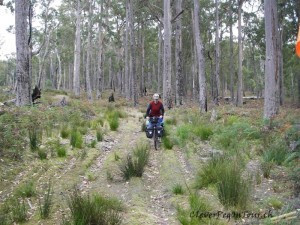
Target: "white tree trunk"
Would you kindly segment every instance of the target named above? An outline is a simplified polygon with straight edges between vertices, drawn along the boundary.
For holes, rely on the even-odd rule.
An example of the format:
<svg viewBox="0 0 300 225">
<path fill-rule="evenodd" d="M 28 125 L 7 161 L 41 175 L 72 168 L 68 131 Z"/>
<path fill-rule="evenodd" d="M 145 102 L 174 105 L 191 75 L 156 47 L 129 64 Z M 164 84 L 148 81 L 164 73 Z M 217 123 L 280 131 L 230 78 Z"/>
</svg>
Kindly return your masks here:
<svg viewBox="0 0 300 225">
<path fill-rule="evenodd" d="M 216 62 L 215 73 L 216 83 L 214 95 L 214 101 L 217 105 L 218 103 L 218 97 L 219 97 L 221 92 L 219 91 L 221 90 L 220 86 L 220 47 L 219 28 L 219 4 L 218 0 L 215 0 L 216 10 L 215 14 L 216 18 L 216 24 L 215 43 L 215 47 L 216 45 L 215 54 L 215 64 Z"/>
<path fill-rule="evenodd" d="M 272 0 L 265 0 L 265 15 L 266 49 L 265 76 L 265 88 L 264 111 L 264 119 L 272 119 L 279 111 L 279 73 L 278 50 L 277 40 L 278 38 L 278 25 L 277 8 L 276 1 Z"/>
<path fill-rule="evenodd" d="M 194 0 L 194 21 L 195 29 L 194 27 L 195 33 L 195 38 L 197 57 L 198 62 L 199 84 L 199 94 L 200 112 L 206 112 L 207 110 L 207 105 L 206 86 L 205 67 L 205 62 L 203 52 L 203 47 L 200 30 L 199 25 L 199 2 L 198 0 Z"/>
<path fill-rule="evenodd" d="M 91 72 L 91 55 L 92 51 L 91 44 L 91 38 L 92 20 L 91 22 L 92 16 L 92 11 L 93 1 L 90 1 L 89 3 L 89 7 L 88 24 L 88 32 L 87 49 L 87 53 L 86 72 L 86 84 L 88 100 L 91 101 L 93 100 L 91 84 L 90 78 L 91 76 L 90 70 Z"/>
<path fill-rule="evenodd" d="M 176 62 L 176 66 L 175 64 L 176 70 L 176 105 L 178 106 L 183 104 L 183 83 L 182 64 L 182 32 L 181 17 L 178 17 L 176 21 L 176 56 L 175 54 Z M 182 0 L 177 0 L 176 7 L 176 12 L 177 14 L 181 13 L 182 9 Z"/>
<path fill-rule="evenodd" d="M 28 17 L 28 0 L 19 0 L 15 2 L 15 21 L 16 43 L 16 75 L 17 81 L 16 90 L 17 88 L 16 95 L 16 105 L 18 106 L 31 105 L 32 101 L 31 94 L 31 83 L 29 69 L 29 55 L 28 36 L 27 31 L 28 25 L 27 21 Z"/>
<path fill-rule="evenodd" d="M 75 97 L 80 95 L 80 62 L 81 44 L 81 11 L 80 0 L 77 0 L 77 4 L 76 21 L 76 26 L 75 41 L 74 60 L 74 66 L 73 85 Z"/>
<path fill-rule="evenodd" d="M 238 58 L 238 75 L 237 94 L 236 106 L 242 106 L 243 104 L 243 75 L 242 68 L 243 56 L 242 37 L 242 29 L 241 25 L 242 15 L 242 7 L 244 0 L 239 0 L 238 15 L 238 46 L 239 51 Z"/>
<path fill-rule="evenodd" d="M 170 0 L 164 0 L 164 70 L 163 91 L 163 99 L 165 103 L 165 104 L 169 109 L 172 108 L 172 102 L 171 81 L 171 69 L 172 65 L 171 60 L 171 15 Z"/>
</svg>

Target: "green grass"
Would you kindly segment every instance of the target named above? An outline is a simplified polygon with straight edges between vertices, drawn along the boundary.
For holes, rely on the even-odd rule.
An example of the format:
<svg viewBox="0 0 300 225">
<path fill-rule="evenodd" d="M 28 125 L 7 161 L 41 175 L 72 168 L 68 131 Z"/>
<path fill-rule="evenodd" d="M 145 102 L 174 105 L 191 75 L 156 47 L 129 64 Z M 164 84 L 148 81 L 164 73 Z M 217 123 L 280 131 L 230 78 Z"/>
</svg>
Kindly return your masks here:
<svg viewBox="0 0 300 225">
<path fill-rule="evenodd" d="M 252 184 L 242 178 L 241 172 L 241 168 L 238 165 L 232 164 L 230 166 L 226 166 L 217 184 L 218 196 L 222 204 L 226 207 L 235 207 L 239 209 L 246 209 L 249 204 L 250 198 L 250 185 Z"/>
<path fill-rule="evenodd" d="M 162 138 L 162 142 L 165 149 L 172 149 L 174 145 L 168 136 L 163 136 Z"/>
<path fill-rule="evenodd" d="M 38 149 L 38 155 L 41 160 L 47 159 L 47 154 L 46 150 L 42 149 Z"/>
<path fill-rule="evenodd" d="M 265 162 L 273 162 L 277 165 L 282 165 L 282 163 L 286 160 L 288 153 L 287 147 L 284 141 L 276 141 L 271 144 L 271 145 L 267 150 L 263 152 L 263 158 Z"/>
<path fill-rule="evenodd" d="M 213 131 L 211 127 L 208 125 L 199 125 L 201 126 L 196 126 L 193 131 L 193 132 L 196 136 L 200 137 L 200 139 L 204 141 L 205 140 L 209 140 L 212 135 L 213 135 Z"/>
<path fill-rule="evenodd" d="M 207 187 L 211 184 L 216 184 L 220 179 L 223 173 L 223 168 L 225 168 L 228 163 L 228 160 L 223 156 L 214 156 L 204 165 L 198 173 L 196 177 L 196 187 L 199 188 Z"/>
<path fill-rule="evenodd" d="M 71 132 L 71 134 L 70 143 L 73 148 L 82 148 L 83 146 L 83 141 L 82 134 L 78 131 L 75 129 L 74 128 Z"/>
<path fill-rule="evenodd" d="M 38 150 L 40 142 L 41 142 L 42 135 L 40 130 L 36 128 L 33 128 L 29 129 L 29 139 L 30 147 L 31 151 L 35 151 Z"/>
<path fill-rule="evenodd" d="M 66 157 L 67 151 L 65 146 L 58 146 L 56 149 L 57 156 L 60 157 Z"/>
<path fill-rule="evenodd" d="M 53 205 L 53 200 L 52 202 L 53 195 L 52 186 L 50 181 L 49 180 L 47 191 L 43 196 L 42 200 L 39 200 L 39 206 L 40 218 L 45 219 L 47 219 L 50 215 L 51 209 Z"/>
<path fill-rule="evenodd" d="M 175 184 L 172 188 L 172 193 L 176 195 L 180 195 L 184 194 L 184 190 L 181 184 Z"/>
<path fill-rule="evenodd" d="M 96 137 L 98 142 L 99 142 L 103 141 L 103 133 L 102 129 L 98 127 L 96 131 Z"/>
<path fill-rule="evenodd" d="M 65 139 L 69 138 L 70 134 L 70 130 L 69 130 L 68 126 L 64 125 L 61 130 L 60 133 L 61 137 Z"/>
<path fill-rule="evenodd" d="M 68 201 L 68 205 L 70 209 L 71 213 L 70 217 L 73 224 L 80 225 L 91 224 L 108 225 L 121 224 L 122 219 L 121 212 L 123 208 L 121 204 L 117 199 L 111 198 L 105 198 L 98 194 L 91 196 L 89 195 L 83 196 L 75 187 L 73 193 L 69 196 Z"/>
<path fill-rule="evenodd" d="M 144 169 L 148 161 L 149 157 L 149 146 L 145 144 L 139 144 L 140 145 L 137 145 L 135 151 L 134 149 L 133 156 L 129 154 L 128 153 L 126 160 L 121 163 L 119 167 L 121 171 L 122 175 L 125 180 L 129 180 L 132 177 L 140 177 L 143 175 Z"/>
<path fill-rule="evenodd" d="M 211 218 L 205 217 L 200 213 L 205 213 L 212 212 L 213 208 L 210 204 L 208 200 L 202 197 L 195 193 L 191 193 L 189 196 L 189 208 L 187 209 L 182 208 L 181 206 L 177 206 L 177 218 L 179 222 L 183 225 L 202 225 L 206 224 L 215 225 L 223 225 L 228 224 L 221 220 L 213 217 Z"/>
<path fill-rule="evenodd" d="M 36 192 L 35 188 L 34 183 L 33 181 L 30 181 L 26 182 L 20 185 L 20 186 L 17 190 L 17 196 L 23 197 L 23 198 L 27 197 L 28 198 L 34 196 L 35 196 Z"/>
<path fill-rule="evenodd" d="M 11 213 L 11 217 L 12 221 L 22 223 L 26 221 L 27 219 L 27 208 L 24 199 L 13 198 L 10 202 L 8 208 L 9 206 L 9 210 Z"/>
</svg>

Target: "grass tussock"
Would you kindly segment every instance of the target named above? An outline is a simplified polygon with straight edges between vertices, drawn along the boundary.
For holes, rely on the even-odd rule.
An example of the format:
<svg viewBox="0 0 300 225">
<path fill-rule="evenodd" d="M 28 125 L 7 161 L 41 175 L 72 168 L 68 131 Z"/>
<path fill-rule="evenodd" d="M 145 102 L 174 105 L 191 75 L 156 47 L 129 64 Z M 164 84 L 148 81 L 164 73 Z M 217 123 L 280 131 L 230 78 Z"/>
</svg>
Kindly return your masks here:
<svg viewBox="0 0 300 225">
<path fill-rule="evenodd" d="M 80 148 L 80 150 L 83 146 L 83 140 L 82 135 L 77 129 L 73 129 L 71 132 L 70 143 L 73 148 Z"/>
<path fill-rule="evenodd" d="M 49 180 L 47 191 L 43 196 L 41 201 L 41 199 L 39 199 L 39 206 L 40 218 L 43 219 L 47 219 L 50 215 L 51 210 L 53 203 L 52 199 L 53 197 L 52 185 L 50 181 Z"/>
<path fill-rule="evenodd" d="M 185 209 L 179 206 L 177 206 L 177 218 L 179 222 L 183 225 L 201 225 L 205 224 L 216 225 L 223 225 L 228 224 L 221 220 L 214 217 L 209 218 L 208 216 L 203 216 L 202 213 L 207 212 L 205 213 L 213 212 L 213 209 L 208 200 L 202 197 L 195 193 L 191 193 L 189 196 L 189 205 L 188 209 Z"/>
<path fill-rule="evenodd" d="M 17 190 L 17 196 L 25 198 L 26 196 L 27 198 L 35 196 L 36 192 L 35 186 L 33 181 L 28 181 L 24 183 L 20 185 L 20 186 Z"/>
<path fill-rule="evenodd" d="M 222 204 L 227 207 L 231 207 L 232 206 L 240 209 L 244 209 L 247 207 L 250 200 L 250 183 L 243 179 L 242 174 L 243 169 L 238 161 L 238 160 L 223 156 L 218 156 L 212 158 L 201 170 L 198 174 L 196 180 L 196 187 L 201 188 L 206 187 L 212 185 L 216 187 L 218 192 L 218 196 Z"/>
<path fill-rule="evenodd" d="M 76 224 L 80 225 L 89 224 L 114 225 L 121 224 L 122 219 L 121 212 L 123 208 L 121 204 L 117 199 L 111 198 L 105 198 L 98 194 L 91 196 L 89 195 L 85 196 L 80 193 L 75 187 L 73 193 L 69 196 L 68 203 L 71 212 L 70 219 L 72 224 Z"/>
<path fill-rule="evenodd" d="M 139 177 L 143 176 L 144 168 L 148 162 L 149 158 L 149 146 L 145 144 L 141 144 L 136 146 L 136 148 L 133 153 L 133 156 L 129 154 L 127 156 L 126 160 L 121 162 L 120 167 L 119 165 L 123 178 L 128 181 L 131 177 Z"/>
</svg>

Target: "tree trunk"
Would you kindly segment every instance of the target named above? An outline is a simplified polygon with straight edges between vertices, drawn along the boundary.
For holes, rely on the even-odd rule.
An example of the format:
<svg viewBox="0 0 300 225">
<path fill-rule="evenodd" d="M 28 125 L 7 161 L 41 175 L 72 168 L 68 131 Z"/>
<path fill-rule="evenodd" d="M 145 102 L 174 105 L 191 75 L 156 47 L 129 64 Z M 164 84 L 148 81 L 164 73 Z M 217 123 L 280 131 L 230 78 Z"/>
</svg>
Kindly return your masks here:
<svg viewBox="0 0 300 225">
<path fill-rule="evenodd" d="M 181 17 L 178 17 L 176 23 L 176 55 L 175 53 L 176 60 L 175 58 L 176 66 L 176 105 L 178 106 L 183 104 L 183 83 L 182 64 L 182 32 Z M 176 13 L 177 15 L 182 12 L 182 0 L 177 0 L 176 7 Z"/>
<path fill-rule="evenodd" d="M 194 27 L 195 33 L 195 39 L 198 65 L 199 81 L 199 94 L 200 112 L 207 112 L 207 104 L 206 87 L 205 66 L 205 61 L 203 53 L 203 47 L 200 30 L 199 25 L 200 25 L 199 20 L 199 2 L 198 0 L 194 0 L 194 23 L 195 29 Z"/>
<path fill-rule="evenodd" d="M 164 0 L 164 72 L 163 93 L 163 99 L 166 105 L 169 109 L 172 108 L 172 101 L 171 82 L 171 65 L 172 67 L 171 58 L 171 15 L 170 0 Z"/>
<path fill-rule="evenodd" d="M 277 34 L 278 25 L 277 8 L 276 1 L 270 0 L 265 0 L 265 21 L 266 43 L 266 52 L 265 75 L 265 89 L 264 112 L 264 119 L 272 119 L 279 111 L 279 81 L 278 48 L 278 32 Z"/>
<path fill-rule="evenodd" d="M 158 50 L 158 54 L 157 71 L 158 71 L 157 74 L 157 93 L 161 93 L 161 68 L 162 52 L 162 42 L 163 44 L 162 37 L 161 27 L 159 24 L 158 29 L 158 41 L 159 45 Z"/>
<path fill-rule="evenodd" d="M 242 15 L 242 7 L 244 0 L 239 0 L 238 15 L 238 47 L 239 51 L 238 58 L 238 77 L 237 94 L 236 105 L 238 106 L 242 106 L 243 104 L 243 77 L 242 68 L 243 56 L 242 37 L 242 29 L 241 25 Z"/>
<path fill-rule="evenodd" d="M 80 63 L 81 45 L 81 11 L 80 0 L 77 0 L 77 4 L 76 21 L 76 28 L 75 41 L 74 60 L 74 65 L 73 84 L 74 92 L 75 96 L 79 96 L 80 94 Z"/>
<path fill-rule="evenodd" d="M 219 10 L 218 12 L 219 5 L 218 0 L 215 0 L 215 6 L 216 10 L 215 14 L 216 18 L 216 24 L 215 43 L 215 47 L 216 45 L 215 54 L 215 61 L 216 65 L 215 70 L 215 89 L 213 98 L 214 102 L 214 103 L 218 105 L 220 92 L 220 48 L 219 29 Z"/>
<path fill-rule="evenodd" d="M 19 0 L 15 2 L 15 21 L 16 43 L 16 72 L 17 84 L 16 89 L 17 87 L 16 98 L 16 106 L 32 105 L 31 90 L 31 83 L 29 69 L 29 62 L 28 41 L 27 29 L 28 27 L 27 19 L 28 15 L 28 0 Z"/>
<path fill-rule="evenodd" d="M 129 19 L 130 37 L 130 50 L 131 54 L 130 55 L 130 68 L 132 80 L 132 90 L 134 105 L 134 107 L 136 107 L 138 103 L 137 83 L 136 68 L 135 49 L 136 44 L 135 43 L 134 23 L 134 18 L 133 14 L 134 8 L 133 10 L 134 4 L 135 3 L 131 0 L 127 0 L 129 1 Z"/>
<path fill-rule="evenodd" d="M 87 49 L 86 56 L 87 54 L 86 69 L 86 85 L 88 100 L 91 101 L 93 100 L 91 84 L 90 77 L 91 77 L 90 73 L 91 67 L 91 54 L 92 50 L 91 45 L 91 39 L 92 21 L 92 11 L 93 1 L 90 1 L 89 4 L 88 22 L 88 34 L 87 45 Z"/>
<path fill-rule="evenodd" d="M 60 90 L 61 83 L 62 77 L 62 70 L 60 57 L 57 47 L 56 49 L 56 54 L 58 62 L 58 68 L 57 83 L 57 90 Z"/>
<path fill-rule="evenodd" d="M 130 70 L 129 63 L 129 29 L 130 31 L 129 24 L 129 13 L 130 8 L 129 4 L 130 4 L 129 0 L 126 0 L 126 22 L 125 37 L 125 41 L 124 45 L 125 51 L 125 58 L 124 56 L 125 64 L 125 91 L 126 99 L 129 100 L 130 98 L 130 73 L 129 68 Z"/>
<path fill-rule="evenodd" d="M 233 18 L 232 20 L 233 9 L 232 0 L 230 0 L 230 9 L 229 13 L 230 23 L 230 63 L 229 67 L 230 71 L 230 86 L 231 102 L 234 103 L 234 68 L 233 51 Z"/>
</svg>

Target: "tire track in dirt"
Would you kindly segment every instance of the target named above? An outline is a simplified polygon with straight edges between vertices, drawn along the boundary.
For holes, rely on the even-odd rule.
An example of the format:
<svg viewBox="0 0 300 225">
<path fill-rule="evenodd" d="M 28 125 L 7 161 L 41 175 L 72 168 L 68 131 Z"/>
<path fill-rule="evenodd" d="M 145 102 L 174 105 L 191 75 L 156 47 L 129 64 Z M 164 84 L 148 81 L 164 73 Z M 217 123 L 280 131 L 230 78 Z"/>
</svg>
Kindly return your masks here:
<svg viewBox="0 0 300 225">
<path fill-rule="evenodd" d="M 83 192 L 96 192 L 101 193 L 107 196 L 114 196 L 122 200 L 126 208 L 123 224 L 135 224 L 139 225 L 144 224 L 157 224 L 161 225 L 174 224 L 179 224 L 176 220 L 176 211 L 170 200 L 172 196 L 171 192 L 166 187 L 164 183 L 164 178 L 160 177 L 163 151 L 162 149 L 155 151 L 152 143 L 150 143 L 150 156 L 148 165 L 146 167 L 142 178 L 133 178 L 127 182 L 121 179 L 120 171 L 118 171 L 118 165 L 121 163 L 114 160 L 114 155 L 116 152 L 121 155 L 123 160 L 126 159 L 127 154 L 132 151 L 138 142 L 148 142 L 153 140 L 147 139 L 144 132 L 141 132 L 141 120 L 143 114 L 134 109 L 128 109 L 129 116 L 121 121 L 120 126 L 117 132 L 110 132 L 105 138 L 108 142 L 101 145 L 101 151 L 104 151 L 95 161 L 95 163 L 90 167 L 90 171 L 98 175 L 96 181 L 88 182 L 86 176 L 81 180 L 80 185 Z M 113 173 L 114 180 L 110 182 L 107 178 L 107 172 Z M 105 150 L 107 146 L 109 142 L 110 147 Z"/>
</svg>

